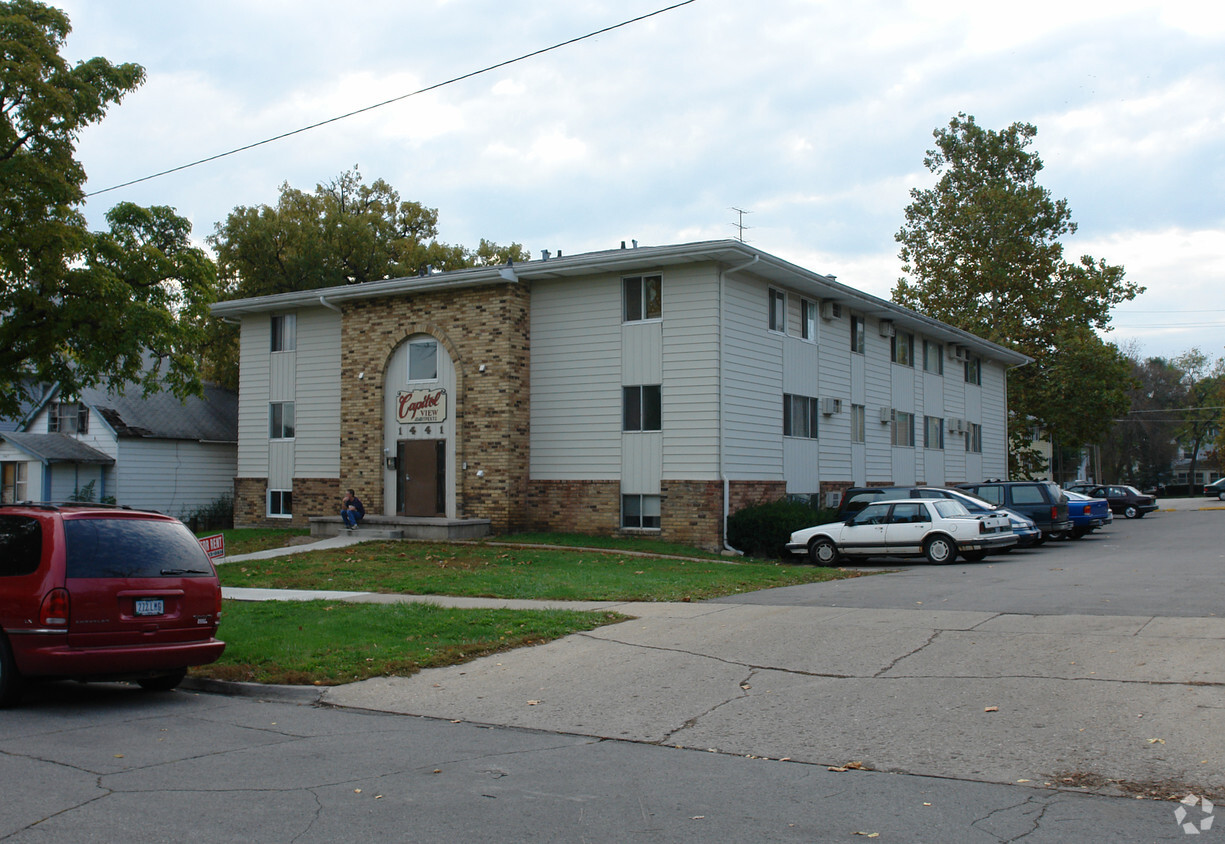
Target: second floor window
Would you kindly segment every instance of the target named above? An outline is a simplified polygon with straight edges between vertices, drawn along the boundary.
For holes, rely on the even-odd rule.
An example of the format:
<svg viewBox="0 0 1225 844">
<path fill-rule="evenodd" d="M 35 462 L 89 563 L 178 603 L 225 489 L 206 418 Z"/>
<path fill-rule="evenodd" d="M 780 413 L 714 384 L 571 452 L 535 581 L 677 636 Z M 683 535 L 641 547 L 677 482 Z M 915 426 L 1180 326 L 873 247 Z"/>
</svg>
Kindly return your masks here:
<svg viewBox="0 0 1225 844">
<path fill-rule="evenodd" d="M 815 439 L 818 437 L 818 425 L 819 411 L 817 398 L 797 395 L 783 394 L 783 434 L 786 436 Z"/>
<path fill-rule="evenodd" d="M 865 350 L 864 330 L 865 324 L 864 317 L 857 315 L 852 315 L 850 319 L 850 348 L 852 352 L 856 352 L 862 354 Z"/>
<path fill-rule="evenodd" d="M 661 286 L 661 276 L 636 276 L 623 278 L 623 317 L 625 322 L 641 321 L 652 319 L 660 319 L 662 315 Z"/>
<path fill-rule="evenodd" d="M 88 432 L 89 410 L 84 404 L 77 402 L 60 402 L 49 405 L 48 428 L 48 433 L 83 434 Z"/>
<path fill-rule="evenodd" d="M 661 409 L 661 389 L 659 385 L 645 385 L 641 386 L 623 386 L 623 431 L 661 431 L 662 414 Z"/>
<path fill-rule="evenodd" d="M 768 327 L 770 331 L 786 332 L 786 298 L 784 292 L 773 289 L 769 289 L 769 304 Z"/>
<path fill-rule="evenodd" d="M 800 299 L 801 319 L 801 335 L 802 339 L 815 341 L 817 334 L 817 302 L 805 299 Z"/>
<path fill-rule="evenodd" d="M 271 352 L 292 351 L 296 349 L 296 314 L 291 313 L 271 316 Z"/>
<path fill-rule="evenodd" d="M 965 361 L 965 382 L 977 385 L 981 385 L 981 358 L 977 357 L 972 357 Z"/>
<path fill-rule="evenodd" d="M 924 353 L 923 364 L 923 370 L 937 374 L 943 374 L 943 345 L 925 340 L 923 344 Z"/>
<path fill-rule="evenodd" d="M 900 365 L 909 366 L 914 366 L 914 335 L 908 332 L 896 331 L 892 340 L 891 361 Z"/>
<path fill-rule="evenodd" d="M 270 439 L 294 439 L 294 402 L 272 402 L 270 406 L 270 430 L 269 435 Z"/>
</svg>

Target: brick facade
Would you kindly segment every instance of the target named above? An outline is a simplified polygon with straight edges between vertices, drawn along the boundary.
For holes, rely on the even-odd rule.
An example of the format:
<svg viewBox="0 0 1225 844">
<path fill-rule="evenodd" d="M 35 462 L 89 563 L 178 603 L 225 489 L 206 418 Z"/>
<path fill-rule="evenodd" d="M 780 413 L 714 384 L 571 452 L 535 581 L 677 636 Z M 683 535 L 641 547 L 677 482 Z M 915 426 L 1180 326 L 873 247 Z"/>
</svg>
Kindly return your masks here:
<svg viewBox="0 0 1225 844">
<path fill-rule="evenodd" d="M 234 527 L 300 528 L 309 527 L 309 516 L 338 514 L 342 493 L 339 478 L 294 478 L 293 483 L 293 515 L 289 519 L 265 516 L 268 484 L 266 478 L 241 478 L 235 478 L 234 511 Z"/>
<path fill-rule="evenodd" d="M 342 485 L 368 490 L 367 510 L 384 511 L 382 470 L 384 374 L 392 353 L 409 337 L 420 333 L 434 337 L 450 356 L 457 375 L 452 409 L 457 465 L 448 468 L 455 478 L 456 518 L 490 518 L 495 533 L 523 529 L 527 524 L 526 504 L 528 482 L 530 357 L 529 322 L 529 292 L 526 285 L 506 283 L 344 303 L 342 322 L 341 414 L 349 432 L 339 446 Z"/>
<path fill-rule="evenodd" d="M 529 482 L 527 498 L 527 524 L 530 531 L 572 532 L 595 535 L 614 535 L 620 528 L 620 483 L 616 481 L 537 481 Z"/>
</svg>

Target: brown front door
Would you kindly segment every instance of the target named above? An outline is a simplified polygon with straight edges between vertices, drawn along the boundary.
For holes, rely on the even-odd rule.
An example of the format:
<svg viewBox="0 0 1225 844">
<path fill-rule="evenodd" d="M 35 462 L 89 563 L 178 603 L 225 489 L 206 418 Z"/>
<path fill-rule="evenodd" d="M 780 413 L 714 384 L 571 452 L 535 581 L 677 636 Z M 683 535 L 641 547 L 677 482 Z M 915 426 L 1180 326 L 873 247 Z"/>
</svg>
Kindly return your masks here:
<svg viewBox="0 0 1225 844">
<path fill-rule="evenodd" d="M 445 440 L 402 440 L 397 442 L 397 514 L 408 516 L 445 516 L 446 504 L 446 469 Z"/>
</svg>

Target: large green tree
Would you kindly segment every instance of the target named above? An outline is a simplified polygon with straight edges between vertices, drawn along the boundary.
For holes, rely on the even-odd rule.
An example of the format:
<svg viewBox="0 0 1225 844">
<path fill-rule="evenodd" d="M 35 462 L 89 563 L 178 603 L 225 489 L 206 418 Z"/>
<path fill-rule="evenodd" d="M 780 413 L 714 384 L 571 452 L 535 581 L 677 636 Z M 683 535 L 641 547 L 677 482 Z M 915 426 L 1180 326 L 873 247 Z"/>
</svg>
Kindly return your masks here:
<svg viewBox="0 0 1225 844">
<path fill-rule="evenodd" d="M 1010 469 L 1015 475 L 1032 475 L 1044 469 L 1027 446 L 1035 425 L 1050 433 L 1058 446 L 1077 446 L 1097 440 L 1128 407 L 1129 365 L 1116 346 L 1103 341 L 1096 332 L 1109 330 L 1110 308 L 1139 294 L 1144 289 L 1124 279 L 1124 269 L 1085 255 L 1074 263 L 1064 259 L 1061 239 L 1076 232 L 1066 200 L 1057 200 L 1036 180 L 1044 165 L 1030 148 L 1037 131 L 1031 124 L 1015 123 L 1000 132 L 983 128 L 970 116 L 960 114 L 934 133 L 936 149 L 928 150 L 923 165 L 939 178 L 932 188 L 912 189 L 905 223 L 897 235 L 904 274 L 893 290 L 894 301 L 1032 357 L 1034 362 L 1009 373 Z"/>
<path fill-rule="evenodd" d="M 31 381 L 59 382 L 66 395 L 88 385 L 118 386 L 137 379 L 150 386 L 168 383 L 182 394 L 200 389 L 196 361 L 186 350 L 199 328 L 198 319 L 211 292 L 213 273 L 204 254 L 187 244 L 184 221 L 169 210 L 119 206 L 108 215 L 109 232 L 90 233 L 81 212 L 86 174 L 74 154 L 79 133 L 144 81 L 144 70 L 136 64 L 114 64 L 101 57 L 71 65 L 59 54 L 71 27 L 64 12 L 32 0 L 0 1 L 0 380 L 0 416 L 15 413 Z"/>
<path fill-rule="evenodd" d="M 1186 405 L 1181 411 L 1181 421 L 1175 432 L 1179 442 L 1190 456 L 1189 479 L 1194 491 L 1195 479 L 1201 449 L 1218 441 L 1225 426 L 1225 356 L 1214 361 L 1197 348 L 1192 349 L 1175 358 L 1173 363 L 1181 373 Z M 1219 455 L 1214 453 L 1211 457 L 1214 467 L 1219 464 Z"/>
<path fill-rule="evenodd" d="M 397 191 L 381 178 L 367 185 L 356 167 L 329 183 L 317 185 L 312 194 L 283 184 L 276 205 L 238 206 L 216 228 L 209 240 L 215 251 L 222 277 L 223 299 L 243 298 L 418 275 L 427 269 L 444 270 L 528 260 L 528 252 L 516 242 L 504 247 L 483 238 L 474 250 L 437 241 L 438 211 L 416 202 L 402 201 Z M 236 383 L 237 342 L 235 328 L 217 323 L 210 328 L 205 357 L 208 376 L 222 383 Z"/>
<path fill-rule="evenodd" d="M 1172 363 L 1157 357 L 1144 359 L 1133 349 L 1127 353 L 1131 373 L 1130 408 L 1126 415 L 1116 420 L 1099 447 L 1100 475 L 1095 475 L 1095 481 L 1126 482 L 1140 487 L 1170 481 L 1170 467 L 1177 456 L 1176 433 L 1180 423 L 1180 415 L 1186 401 L 1186 388 L 1182 382 L 1184 373 Z"/>
</svg>

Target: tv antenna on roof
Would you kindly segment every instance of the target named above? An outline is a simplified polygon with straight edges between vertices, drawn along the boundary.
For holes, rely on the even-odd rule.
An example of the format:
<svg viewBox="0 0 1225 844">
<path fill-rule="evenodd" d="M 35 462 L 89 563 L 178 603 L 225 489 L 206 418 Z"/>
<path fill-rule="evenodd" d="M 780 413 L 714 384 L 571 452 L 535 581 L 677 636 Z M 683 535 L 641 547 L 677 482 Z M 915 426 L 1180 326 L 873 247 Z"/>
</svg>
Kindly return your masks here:
<svg viewBox="0 0 1225 844">
<path fill-rule="evenodd" d="M 749 227 L 745 226 L 744 221 L 744 215 L 752 213 L 752 211 L 731 207 L 732 210 L 738 213 L 738 220 L 735 225 L 738 230 L 738 239 L 741 243 L 745 242 L 744 233 Z"/>
</svg>

